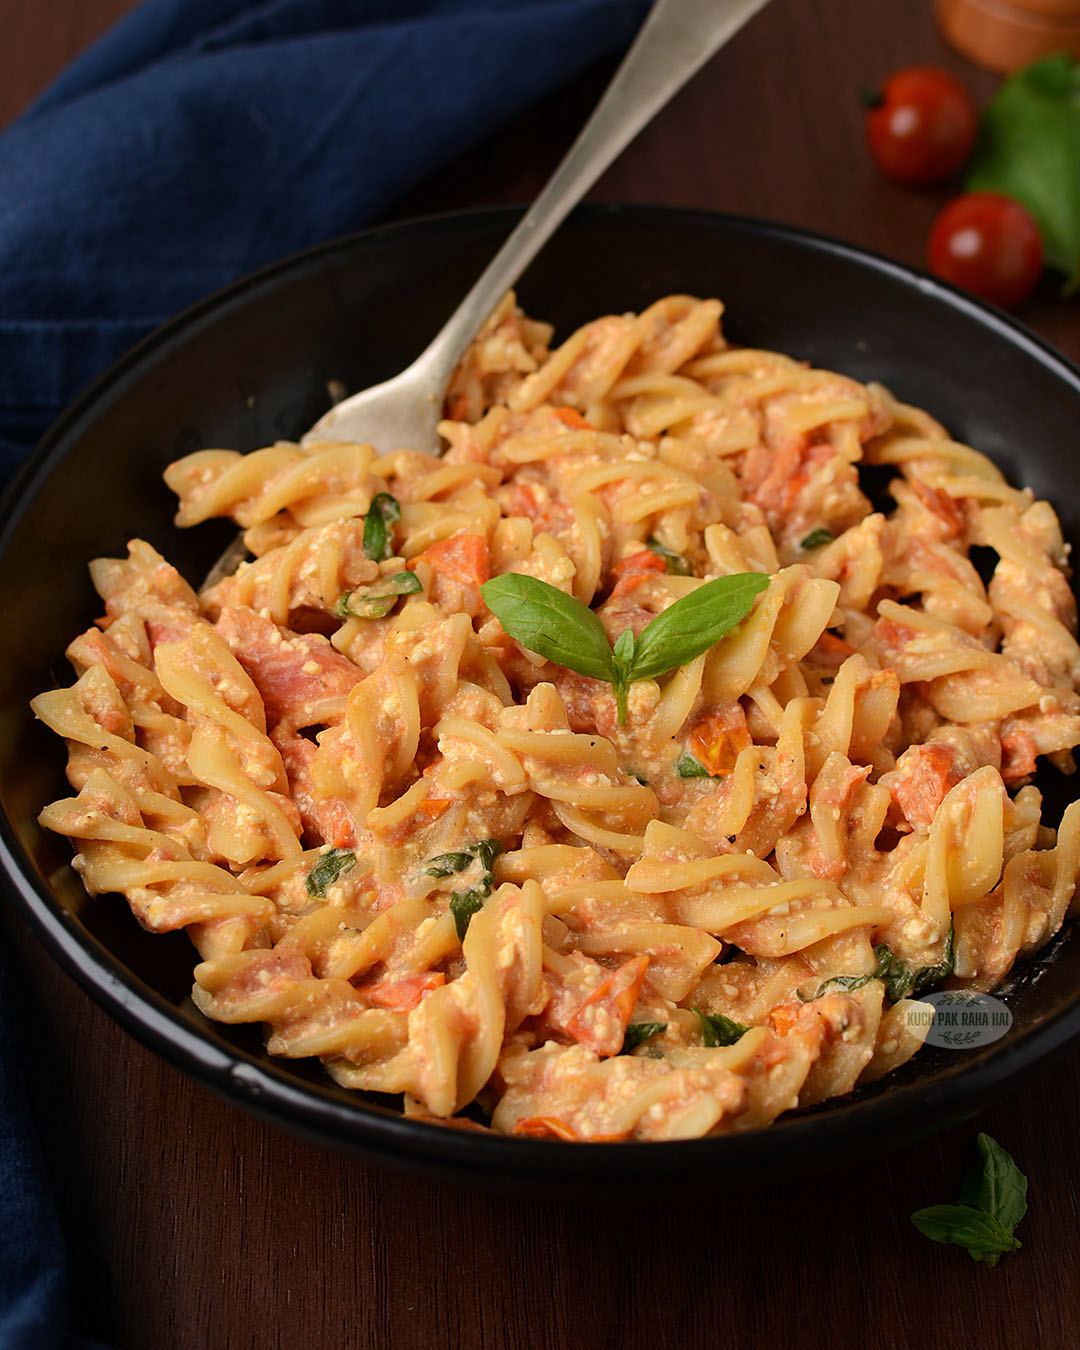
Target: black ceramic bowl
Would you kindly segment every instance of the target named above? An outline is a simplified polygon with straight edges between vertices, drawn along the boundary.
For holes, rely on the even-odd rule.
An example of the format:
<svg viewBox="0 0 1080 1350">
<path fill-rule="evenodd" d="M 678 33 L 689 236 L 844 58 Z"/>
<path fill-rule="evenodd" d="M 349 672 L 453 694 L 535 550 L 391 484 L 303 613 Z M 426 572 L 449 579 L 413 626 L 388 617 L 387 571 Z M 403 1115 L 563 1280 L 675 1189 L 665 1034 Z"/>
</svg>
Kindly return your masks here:
<svg viewBox="0 0 1080 1350">
<path fill-rule="evenodd" d="M 143 535 L 196 582 L 232 535 L 228 524 L 179 533 L 170 522 L 175 503 L 159 477 L 170 459 L 208 445 L 248 449 L 301 434 L 328 407 L 328 380 L 357 390 L 399 371 L 424 346 L 509 230 L 514 213 L 491 211 L 394 225 L 335 242 L 274 265 L 193 308 L 143 342 L 87 391 L 49 433 L 3 503 L 0 540 L 0 807 L 0 851 L 8 902 L 87 992 L 140 1040 L 232 1101 L 269 1121 L 323 1142 L 431 1174 L 529 1185 L 635 1178 L 635 1185 L 776 1176 L 895 1145 L 966 1115 L 1080 1031 L 1080 944 L 1066 932 L 1014 977 L 1007 998 L 1016 1022 L 1007 1037 L 977 1051 L 925 1050 L 890 1078 L 758 1133 L 676 1143 L 575 1145 L 481 1134 L 416 1122 L 335 1086 L 318 1065 L 269 1059 L 256 1028 L 230 1028 L 204 1020 L 189 1000 L 194 954 L 185 936 L 145 934 L 118 897 L 88 898 L 70 867 L 67 842 L 42 833 L 34 819 L 44 804 L 65 792 L 63 746 L 33 721 L 26 705 L 35 692 L 70 679 L 62 649 L 100 611 L 85 566 L 96 555 L 118 555 L 131 535 Z M 721 216 L 660 208 L 587 208 L 576 214 L 523 278 L 518 292 L 529 313 L 556 323 L 558 336 L 598 314 L 638 309 L 671 291 L 720 296 L 727 304 L 726 332 L 736 342 L 773 348 L 864 380 L 878 379 L 996 460 L 1013 479 L 1055 502 L 1068 537 L 1080 538 L 1074 455 L 1080 418 L 1080 372 L 1008 319 L 925 277 L 849 247 L 790 229 Z"/>
</svg>

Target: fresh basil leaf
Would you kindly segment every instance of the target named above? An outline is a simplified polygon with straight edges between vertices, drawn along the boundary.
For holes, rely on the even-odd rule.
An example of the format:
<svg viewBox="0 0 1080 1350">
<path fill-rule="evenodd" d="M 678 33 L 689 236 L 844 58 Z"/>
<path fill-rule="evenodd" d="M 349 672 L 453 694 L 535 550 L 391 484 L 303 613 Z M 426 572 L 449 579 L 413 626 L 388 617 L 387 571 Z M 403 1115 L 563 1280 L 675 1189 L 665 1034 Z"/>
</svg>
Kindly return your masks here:
<svg viewBox="0 0 1080 1350">
<path fill-rule="evenodd" d="M 960 1203 L 979 1209 L 991 1215 L 1011 1234 L 1026 1213 L 1028 1181 L 1009 1153 L 989 1135 L 979 1132 L 976 1141 L 977 1162 L 966 1174 L 962 1184 L 959 1199 Z"/>
<path fill-rule="evenodd" d="M 659 1022 L 645 1022 L 641 1023 L 630 1023 L 626 1028 L 624 1039 L 620 1054 L 628 1054 L 643 1043 L 666 1030 L 668 1024 Z"/>
<path fill-rule="evenodd" d="M 610 682 L 613 678 L 613 654 L 606 632 L 599 618 L 589 607 L 550 584 L 524 574 L 508 573 L 485 582 L 481 588 L 485 602 L 498 619 L 507 633 L 532 652 L 586 676 Z"/>
<path fill-rule="evenodd" d="M 463 941 L 466 935 L 472 916 L 482 908 L 485 900 L 490 894 L 491 888 L 489 884 L 486 888 L 476 888 L 461 892 L 455 892 L 450 896 L 449 911 L 453 915 L 458 938 Z"/>
<path fill-rule="evenodd" d="M 666 573 L 673 575 L 693 576 L 693 569 L 688 560 L 681 555 L 672 551 L 653 537 L 649 537 L 647 541 L 647 547 L 665 561 Z"/>
<path fill-rule="evenodd" d="M 631 678 L 630 672 L 633 665 L 636 639 L 632 629 L 626 629 L 617 637 L 612 650 L 612 675 L 611 680 L 616 697 L 618 722 L 620 726 L 625 725 L 627 717 L 627 703 L 628 691 Z"/>
<path fill-rule="evenodd" d="M 965 178 L 966 190 L 998 192 L 1017 200 L 1029 210 L 1039 225 L 1047 264 L 1066 275 L 1066 294 L 1080 286 L 1080 66 L 1069 56 L 1060 52 L 1037 61 L 1007 78 L 982 112 L 978 141 Z"/>
<path fill-rule="evenodd" d="M 800 546 L 804 550 L 814 550 L 834 541 L 836 537 L 831 531 L 823 527 L 819 527 L 807 534 L 802 540 Z"/>
<path fill-rule="evenodd" d="M 1020 1248 L 1022 1244 L 991 1214 L 964 1204 L 941 1204 L 917 1210 L 911 1216 L 912 1223 L 926 1236 L 939 1243 L 959 1245 L 967 1250 L 973 1259 L 995 1267 L 1000 1256 Z"/>
<path fill-rule="evenodd" d="M 401 509 L 397 499 L 388 493 L 382 492 L 374 495 L 365 518 L 363 538 L 363 552 L 367 558 L 376 562 L 381 562 L 392 555 L 392 543 L 390 526 L 401 518 Z"/>
<path fill-rule="evenodd" d="M 326 853 L 320 856 L 309 872 L 305 882 L 305 887 L 308 895 L 317 898 L 325 898 L 328 888 L 356 864 L 356 856 L 354 851 L 346 848 L 332 848 Z"/>
<path fill-rule="evenodd" d="M 333 608 L 334 616 L 341 618 L 381 618 L 389 614 L 401 596 L 421 592 L 422 584 L 414 571 L 403 570 L 398 573 L 382 578 L 368 586 L 344 592 Z"/>
<path fill-rule="evenodd" d="M 769 577 L 760 573 L 740 573 L 708 581 L 674 603 L 649 623 L 636 639 L 634 660 L 630 675 L 631 680 L 654 678 L 691 661 L 714 645 L 728 632 L 748 615 L 756 598 L 769 585 Z"/>
<path fill-rule="evenodd" d="M 694 1006 L 692 1010 L 697 1016 L 701 1024 L 703 1040 L 706 1047 L 711 1048 L 734 1045 L 750 1028 L 721 1014 L 705 1012 Z"/>
</svg>

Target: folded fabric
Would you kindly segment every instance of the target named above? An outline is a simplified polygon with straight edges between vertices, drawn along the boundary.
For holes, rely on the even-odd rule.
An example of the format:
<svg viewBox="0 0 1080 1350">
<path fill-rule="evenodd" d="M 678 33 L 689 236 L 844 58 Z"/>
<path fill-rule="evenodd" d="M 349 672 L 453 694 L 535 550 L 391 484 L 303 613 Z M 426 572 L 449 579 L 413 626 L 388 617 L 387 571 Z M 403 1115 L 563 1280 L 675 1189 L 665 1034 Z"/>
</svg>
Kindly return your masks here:
<svg viewBox="0 0 1080 1350">
<path fill-rule="evenodd" d="M 648 7 L 648 0 L 148 0 L 66 71 L 0 139 L 0 475 L 6 477 L 63 406 L 113 359 L 151 328 L 208 292 L 283 254 L 362 227 L 437 167 L 489 134 L 498 124 L 628 42 Z M 0 1168 L 0 1348 L 7 1350 L 77 1344 L 65 1336 L 63 1249 L 10 1058 L 14 1021 L 0 988 Z"/>
<path fill-rule="evenodd" d="M 140 336 L 188 304 L 254 268 L 294 250 L 361 227 L 436 168 L 544 94 L 628 42 L 648 6 L 643 0 L 158 0 L 149 0 L 68 70 L 0 139 L 0 473 L 6 474 L 73 394 Z"/>
</svg>

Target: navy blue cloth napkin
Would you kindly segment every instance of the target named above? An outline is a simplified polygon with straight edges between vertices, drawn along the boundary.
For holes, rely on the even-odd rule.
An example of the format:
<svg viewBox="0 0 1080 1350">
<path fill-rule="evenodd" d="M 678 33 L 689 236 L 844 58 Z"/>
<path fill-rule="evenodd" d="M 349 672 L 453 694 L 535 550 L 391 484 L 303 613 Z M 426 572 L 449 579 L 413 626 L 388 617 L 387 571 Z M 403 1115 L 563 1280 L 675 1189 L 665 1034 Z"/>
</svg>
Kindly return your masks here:
<svg viewBox="0 0 1080 1350">
<path fill-rule="evenodd" d="M 648 7 L 647 0 L 147 0 L 60 77 L 0 139 L 0 478 L 6 478 L 57 413 L 82 387 L 143 334 L 199 297 L 278 256 L 364 226 L 430 173 L 544 95 L 627 45 Z M 65 1333 L 63 1249 L 10 1056 L 14 1022 L 10 1008 L 0 1008 L 0 1350 L 75 1344 Z"/>
<path fill-rule="evenodd" d="M 648 5 L 640 0 L 149 0 L 71 67 L 0 139 L 0 473 L 6 474 L 62 407 L 99 371 L 149 329 L 226 282 L 287 253 L 363 226 L 436 168 L 543 95 L 628 44 Z"/>
</svg>

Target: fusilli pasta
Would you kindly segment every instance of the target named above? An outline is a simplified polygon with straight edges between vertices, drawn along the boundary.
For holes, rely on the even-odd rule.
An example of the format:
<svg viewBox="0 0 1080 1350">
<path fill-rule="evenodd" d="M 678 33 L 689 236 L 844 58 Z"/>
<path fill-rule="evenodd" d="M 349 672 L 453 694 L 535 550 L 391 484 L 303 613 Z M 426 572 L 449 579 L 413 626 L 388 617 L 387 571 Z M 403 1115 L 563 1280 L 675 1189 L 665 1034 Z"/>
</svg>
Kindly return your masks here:
<svg viewBox="0 0 1080 1350">
<path fill-rule="evenodd" d="M 505 1133 L 578 1140 L 666 1139 L 753 1128 L 890 1072 L 918 1050 L 928 1021 L 909 1016 L 920 988 L 936 980 L 985 991 L 1056 932 L 1071 909 L 1080 862 L 1080 803 L 1049 830 L 1032 777 L 1039 756 L 1068 773 L 1080 734 L 1080 653 L 1064 543 L 1053 510 L 888 390 L 723 340 L 720 302 L 672 295 L 644 311 L 589 322 L 560 346 L 508 296 L 470 349 L 447 391 L 444 455 L 334 443 L 194 452 L 166 469 L 184 527 L 221 515 L 238 523 L 253 559 L 197 594 L 146 541 L 133 540 L 127 558 L 91 564 L 106 615 L 68 647 L 77 681 L 34 699 L 35 714 L 67 742 L 72 796 L 44 808 L 42 824 L 71 838 L 87 890 L 123 895 L 146 928 L 187 931 L 199 954 L 193 997 L 208 1018 L 265 1024 L 271 1054 L 319 1057 L 341 1085 L 401 1097 L 407 1114 L 444 1121 L 463 1111 Z M 546 660 L 509 636 L 483 599 L 489 577 L 521 572 L 591 607 L 611 640 L 646 625 L 709 579 L 751 571 L 770 577 L 747 619 L 709 650 L 666 676 L 631 683 L 624 724 L 611 685 Z M 888 469 L 893 507 L 875 509 L 860 485 L 860 465 Z M 883 978 L 882 948 L 907 982 Z"/>
</svg>

